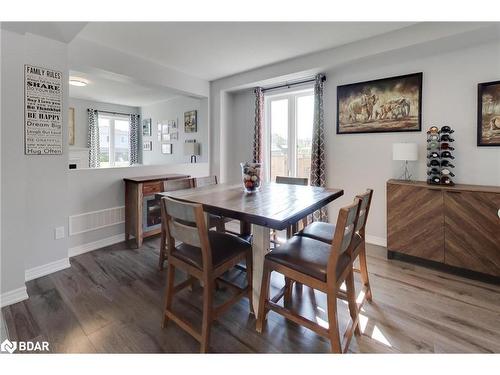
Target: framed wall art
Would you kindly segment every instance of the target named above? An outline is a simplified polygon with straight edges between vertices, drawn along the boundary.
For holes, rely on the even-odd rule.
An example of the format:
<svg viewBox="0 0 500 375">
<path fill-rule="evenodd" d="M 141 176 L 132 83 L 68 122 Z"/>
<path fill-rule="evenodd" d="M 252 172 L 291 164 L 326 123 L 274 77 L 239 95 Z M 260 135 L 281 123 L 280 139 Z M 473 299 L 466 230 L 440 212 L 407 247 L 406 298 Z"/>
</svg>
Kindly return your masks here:
<svg viewBox="0 0 500 375">
<path fill-rule="evenodd" d="M 184 113 L 184 129 L 185 133 L 192 133 L 197 132 L 197 112 L 196 110 L 192 110 Z"/>
<path fill-rule="evenodd" d="M 477 146 L 500 146 L 500 81 L 494 81 L 478 84 L 477 134 Z"/>
<path fill-rule="evenodd" d="M 148 137 L 152 135 L 151 122 L 151 118 L 147 118 L 149 119 L 144 119 L 142 123 L 142 135 Z"/>
<path fill-rule="evenodd" d="M 394 132 L 421 131 L 422 95 L 422 73 L 415 73 L 406 75 L 344 85 L 337 87 L 337 134 L 363 133 Z"/>
</svg>

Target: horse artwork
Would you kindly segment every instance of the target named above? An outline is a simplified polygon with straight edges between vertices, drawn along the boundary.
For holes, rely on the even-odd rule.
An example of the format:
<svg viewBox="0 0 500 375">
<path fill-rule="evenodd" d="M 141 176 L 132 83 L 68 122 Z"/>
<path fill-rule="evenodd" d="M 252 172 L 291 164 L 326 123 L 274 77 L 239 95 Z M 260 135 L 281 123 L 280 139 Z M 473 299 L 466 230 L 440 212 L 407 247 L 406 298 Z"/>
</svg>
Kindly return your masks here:
<svg viewBox="0 0 500 375">
<path fill-rule="evenodd" d="M 387 132 L 421 131 L 422 73 L 416 73 L 407 75 L 337 86 L 337 134 Z"/>
<path fill-rule="evenodd" d="M 500 81 L 496 81 L 494 82 L 480 83 L 478 86 L 478 113 L 477 136 L 477 146 L 500 146 Z"/>
</svg>

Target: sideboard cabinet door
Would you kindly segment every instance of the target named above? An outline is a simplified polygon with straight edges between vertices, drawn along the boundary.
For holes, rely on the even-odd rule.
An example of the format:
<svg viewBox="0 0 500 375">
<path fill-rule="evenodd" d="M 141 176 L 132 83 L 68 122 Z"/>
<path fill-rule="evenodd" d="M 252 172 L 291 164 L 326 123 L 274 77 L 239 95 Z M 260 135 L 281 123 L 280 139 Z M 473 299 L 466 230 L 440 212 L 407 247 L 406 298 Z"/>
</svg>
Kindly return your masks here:
<svg viewBox="0 0 500 375">
<path fill-rule="evenodd" d="M 452 192 L 448 191 L 444 193 L 445 209 L 445 263 L 451 265 L 500 277 L 500 220 L 499 216 L 500 204 L 500 194 L 481 192 Z"/>
<path fill-rule="evenodd" d="M 443 194 L 441 190 L 424 187 L 389 183 L 387 187 L 387 230 L 388 250 L 439 262 L 444 262 L 444 225 Z"/>
</svg>

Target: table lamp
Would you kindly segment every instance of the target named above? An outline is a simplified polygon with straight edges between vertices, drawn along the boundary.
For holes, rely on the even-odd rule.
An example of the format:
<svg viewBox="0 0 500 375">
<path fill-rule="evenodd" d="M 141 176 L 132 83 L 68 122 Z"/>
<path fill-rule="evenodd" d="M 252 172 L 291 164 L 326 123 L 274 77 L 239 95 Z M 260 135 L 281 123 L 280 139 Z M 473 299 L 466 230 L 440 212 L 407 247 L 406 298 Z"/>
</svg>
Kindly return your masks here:
<svg viewBox="0 0 500 375">
<path fill-rule="evenodd" d="M 397 143 L 393 145 L 393 160 L 398 161 L 404 161 L 404 167 L 403 174 L 401 178 L 402 180 L 410 181 L 412 176 L 409 172 L 408 165 L 408 161 L 418 161 L 418 149 L 416 143 Z"/>
<path fill-rule="evenodd" d="M 191 155 L 191 163 L 196 163 L 196 156 L 200 156 L 200 143 L 194 142 L 187 142 L 185 143 L 184 144 L 184 154 L 187 155 Z"/>
</svg>

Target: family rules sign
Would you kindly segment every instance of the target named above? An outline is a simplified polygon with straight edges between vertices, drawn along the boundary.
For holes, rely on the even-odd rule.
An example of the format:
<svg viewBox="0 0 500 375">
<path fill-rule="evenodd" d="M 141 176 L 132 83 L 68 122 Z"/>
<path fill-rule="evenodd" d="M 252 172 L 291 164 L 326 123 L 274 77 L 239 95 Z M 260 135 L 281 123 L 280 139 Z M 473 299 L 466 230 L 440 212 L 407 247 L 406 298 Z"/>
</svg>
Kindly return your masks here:
<svg viewBox="0 0 500 375">
<path fill-rule="evenodd" d="M 62 103 L 62 76 L 61 72 L 53 70 L 29 65 L 25 65 L 24 77 L 25 81 L 25 155 L 59 155 L 63 153 Z"/>
</svg>

